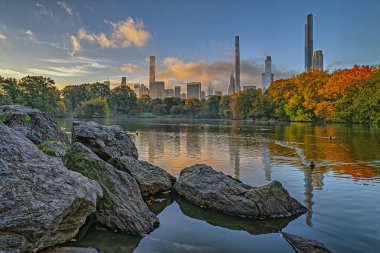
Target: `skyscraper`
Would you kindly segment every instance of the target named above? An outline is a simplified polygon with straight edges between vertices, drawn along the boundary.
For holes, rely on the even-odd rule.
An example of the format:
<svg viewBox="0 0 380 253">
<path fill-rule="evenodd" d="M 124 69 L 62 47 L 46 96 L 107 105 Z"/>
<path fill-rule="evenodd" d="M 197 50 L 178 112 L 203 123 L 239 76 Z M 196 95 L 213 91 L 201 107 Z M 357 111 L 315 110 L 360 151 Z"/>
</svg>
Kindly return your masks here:
<svg viewBox="0 0 380 253">
<path fill-rule="evenodd" d="M 150 56 L 149 74 L 149 90 L 152 91 L 155 80 L 155 65 L 156 67 L 155 60 L 156 60 L 155 56 Z"/>
<path fill-rule="evenodd" d="M 263 90 L 266 90 L 271 84 L 273 82 L 274 76 L 272 73 L 271 68 L 272 70 L 272 65 L 271 56 L 267 56 L 265 62 L 265 69 L 263 74 L 262 72 L 262 86 Z"/>
<path fill-rule="evenodd" d="M 240 83 L 240 51 L 239 40 L 239 36 L 235 36 L 235 87 L 234 92 L 237 92 L 241 90 Z"/>
<path fill-rule="evenodd" d="M 189 82 L 191 83 L 187 83 L 187 98 L 195 98 L 200 99 L 201 97 L 201 83 L 199 82 Z"/>
<path fill-rule="evenodd" d="M 322 50 L 318 50 L 314 52 L 313 57 L 313 70 L 322 70 L 323 72 L 323 55 Z"/>
<path fill-rule="evenodd" d="M 150 97 L 153 99 L 159 98 L 161 99 L 165 98 L 165 82 L 163 81 L 156 81 L 151 85 L 152 89 L 150 89 Z"/>
<path fill-rule="evenodd" d="M 121 86 L 122 87 L 126 87 L 127 82 L 126 81 L 126 77 L 122 77 Z"/>
<path fill-rule="evenodd" d="M 308 71 L 312 69 L 313 57 L 313 16 L 312 14 L 308 14 L 307 17 L 307 22 L 305 26 L 305 71 Z"/>
<path fill-rule="evenodd" d="M 235 93 L 235 78 L 233 73 L 231 73 L 230 78 L 230 84 L 228 88 L 228 94 L 231 95 L 234 93 Z"/>
<path fill-rule="evenodd" d="M 181 86 L 175 86 L 174 89 L 175 93 L 175 97 L 180 98 L 181 96 Z"/>
</svg>

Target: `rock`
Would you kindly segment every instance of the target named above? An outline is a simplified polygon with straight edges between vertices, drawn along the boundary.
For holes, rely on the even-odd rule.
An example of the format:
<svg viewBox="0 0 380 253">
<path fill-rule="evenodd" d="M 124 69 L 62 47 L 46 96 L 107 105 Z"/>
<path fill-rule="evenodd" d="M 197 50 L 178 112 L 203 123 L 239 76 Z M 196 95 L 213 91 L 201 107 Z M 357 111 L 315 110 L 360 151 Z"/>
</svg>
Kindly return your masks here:
<svg viewBox="0 0 380 253">
<path fill-rule="evenodd" d="M 305 212 L 308 210 L 296 200 L 290 196 L 286 190 L 282 187 L 281 183 L 274 181 L 269 184 L 262 187 L 252 187 L 222 173 L 214 170 L 210 167 L 203 164 L 188 167 L 182 170 L 178 179 L 173 188 L 179 195 L 199 206 L 209 208 L 215 211 L 221 212 L 226 214 L 250 218 L 274 218 L 287 217 Z"/>
<path fill-rule="evenodd" d="M 183 214 L 191 218 L 204 221 L 213 226 L 216 226 L 226 228 L 230 230 L 245 231 L 253 235 L 258 235 L 272 233 L 276 233 L 280 231 L 286 227 L 292 221 L 299 217 L 299 215 L 294 215 L 290 217 L 279 218 L 271 219 L 248 219 L 240 217 L 228 215 L 221 213 L 216 212 L 205 208 L 201 208 L 177 196 L 178 197 L 174 197 L 175 201 L 179 206 Z"/>
<path fill-rule="evenodd" d="M 159 223 L 158 219 L 147 207 L 142 198 L 138 185 L 131 175 L 123 171 L 118 170 L 111 165 L 101 159 L 87 147 L 80 143 L 76 142 L 66 153 L 64 159 L 65 165 L 70 169 L 82 173 L 83 175 L 96 181 L 101 185 L 105 196 L 98 202 L 96 215 L 96 219 L 102 224 L 110 228 L 120 230 L 134 234 L 143 235 L 153 230 Z"/>
<path fill-rule="evenodd" d="M 98 251 L 97 250 L 93 248 L 75 247 L 55 247 L 57 248 L 53 248 L 42 251 L 41 253 L 98 253 Z"/>
<path fill-rule="evenodd" d="M 102 197 L 102 190 L 98 183 L 83 176 L 79 173 L 67 170 L 64 166 L 60 158 L 47 156 L 22 134 L 0 123 L 0 249 L 17 250 L 21 252 L 34 252 L 72 239 L 84 223 L 87 216 L 95 211 L 97 199 Z"/>
<path fill-rule="evenodd" d="M 127 132 L 123 131 L 121 127 L 116 125 L 110 126 L 104 126 L 91 121 L 91 122 L 78 122 L 73 122 L 73 128 L 72 132 L 73 138 L 73 142 L 79 142 L 83 144 L 92 150 L 96 154 L 101 158 L 106 161 L 113 157 L 130 156 L 138 160 L 138 152 L 136 147 Z"/>
<path fill-rule="evenodd" d="M 281 232 L 281 234 L 292 246 L 295 250 L 298 253 L 332 253 L 325 245 L 317 241 L 313 240 L 303 237 L 287 233 Z"/>
<path fill-rule="evenodd" d="M 5 105 L 0 107 L 0 115 L 4 124 L 22 134 L 38 146 L 46 153 L 50 155 L 60 156 L 64 155 L 65 151 L 69 146 L 70 142 L 68 137 L 64 131 L 60 129 L 52 113 L 46 112 L 42 112 L 36 109 L 27 108 L 20 105 Z"/>
<path fill-rule="evenodd" d="M 145 161 L 137 160 L 131 157 L 124 156 L 119 158 L 113 158 L 108 161 L 110 163 L 116 168 L 120 170 L 124 171 L 130 174 L 137 182 L 140 188 L 142 196 L 146 196 L 154 195 L 161 192 L 170 191 L 176 179 L 163 169 L 157 166 L 151 164 Z"/>
</svg>

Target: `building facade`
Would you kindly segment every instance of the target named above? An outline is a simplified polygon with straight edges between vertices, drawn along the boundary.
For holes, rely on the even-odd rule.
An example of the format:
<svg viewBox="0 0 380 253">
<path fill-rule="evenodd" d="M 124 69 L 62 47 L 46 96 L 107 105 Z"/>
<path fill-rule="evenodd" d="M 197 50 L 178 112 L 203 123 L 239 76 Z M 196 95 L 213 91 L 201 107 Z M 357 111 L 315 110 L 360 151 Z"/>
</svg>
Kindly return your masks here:
<svg viewBox="0 0 380 253">
<path fill-rule="evenodd" d="M 181 86 L 175 86 L 174 89 L 174 94 L 175 92 L 174 96 L 178 98 L 182 97 L 181 96 Z"/>
<path fill-rule="evenodd" d="M 240 51 L 239 36 L 235 36 L 235 87 L 234 92 L 237 92 L 241 90 L 240 81 Z"/>
<path fill-rule="evenodd" d="M 243 90 L 256 90 L 256 86 L 250 85 L 248 86 L 243 86 Z"/>
<path fill-rule="evenodd" d="M 265 69 L 263 74 L 262 72 L 262 86 L 263 90 L 266 90 L 270 86 L 273 81 L 274 77 L 274 74 L 272 74 L 272 63 L 271 56 L 267 56 L 265 62 Z"/>
<path fill-rule="evenodd" d="M 155 74 L 156 60 L 155 56 L 150 56 L 149 73 L 149 90 L 152 91 L 153 85 L 155 82 Z"/>
<path fill-rule="evenodd" d="M 201 99 L 201 83 L 199 82 L 189 82 L 191 83 L 187 83 L 187 98 L 194 98 Z"/>
<path fill-rule="evenodd" d="M 152 88 L 148 90 L 150 90 L 150 95 L 151 99 L 155 99 L 158 98 L 162 99 L 165 98 L 166 93 L 165 92 L 165 82 L 163 81 L 156 81 L 152 84 Z"/>
<path fill-rule="evenodd" d="M 319 70 L 323 71 L 323 55 L 322 50 L 318 50 L 314 52 L 313 57 L 313 70 Z"/>
<path fill-rule="evenodd" d="M 231 95 L 235 93 L 235 78 L 233 73 L 231 73 L 230 78 L 230 83 L 228 89 L 228 94 Z"/>
<path fill-rule="evenodd" d="M 313 59 L 313 16 L 312 14 L 308 14 L 307 17 L 307 22 L 305 26 L 305 71 L 309 71 L 312 69 Z"/>
<path fill-rule="evenodd" d="M 221 91 L 215 91 L 215 96 L 222 96 L 223 95 Z"/>
<path fill-rule="evenodd" d="M 174 97 L 175 93 L 174 95 L 174 89 L 165 89 L 165 97 L 170 97 L 168 98 Z"/>
<path fill-rule="evenodd" d="M 126 87 L 127 85 L 126 77 L 122 77 L 122 80 L 120 86 L 122 87 Z"/>
</svg>

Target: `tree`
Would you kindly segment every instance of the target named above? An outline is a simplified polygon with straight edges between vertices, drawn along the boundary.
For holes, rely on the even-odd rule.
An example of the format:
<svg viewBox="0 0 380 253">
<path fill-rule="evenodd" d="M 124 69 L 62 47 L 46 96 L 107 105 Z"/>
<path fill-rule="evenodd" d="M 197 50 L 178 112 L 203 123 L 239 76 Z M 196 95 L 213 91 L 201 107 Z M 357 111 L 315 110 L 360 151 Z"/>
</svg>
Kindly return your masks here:
<svg viewBox="0 0 380 253">
<path fill-rule="evenodd" d="M 75 116 L 78 117 L 84 118 L 101 117 L 106 117 L 110 116 L 111 113 L 107 102 L 105 99 L 96 98 L 88 101 L 83 102 L 75 111 Z"/>
<path fill-rule="evenodd" d="M 108 100 L 108 102 L 114 114 L 127 114 L 131 112 L 133 110 L 137 108 L 137 101 L 136 94 L 127 86 L 121 86 L 123 87 L 118 87 L 112 90 Z"/>
</svg>

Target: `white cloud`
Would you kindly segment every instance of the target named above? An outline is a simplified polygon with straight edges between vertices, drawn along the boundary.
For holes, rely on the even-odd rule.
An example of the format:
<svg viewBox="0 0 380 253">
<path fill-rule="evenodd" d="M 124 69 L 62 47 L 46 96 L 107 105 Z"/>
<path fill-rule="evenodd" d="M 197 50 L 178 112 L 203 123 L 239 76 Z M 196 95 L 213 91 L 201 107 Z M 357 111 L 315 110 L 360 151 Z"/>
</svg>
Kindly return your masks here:
<svg viewBox="0 0 380 253">
<path fill-rule="evenodd" d="M 57 1 L 58 5 L 60 5 L 69 15 L 73 15 L 73 11 L 72 7 L 69 6 L 66 2 L 62 1 L 58 1 L 58 3 Z"/>
<path fill-rule="evenodd" d="M 120 70 L 129 74 L 133 73 L 138 67 L 137 65 L 133 64 L 127 64 L 123 65 L 121 68 L 120 66 Z"/>
<path fill-rule="evenodd" d="M 27 75 L 24 73 L 19 72 L 14 70 L 8 69 L 0 69 L 0 76 L 7 77 L 17 78 L 21 78 L 25 76 Z"/>
<path fill-rule="evenodd" d="M 0 41 L 5 40 L 8 38 L 4 35 L 0 33 Z"/>
<path fill-rule="evenodd" d="M 27 30 L 23 32 L 29 39 L 34 40 L 35 38 L 35 37 L 34 33 L 30 30 Z"/>
<path fill-rule="evenodd" d="M 35 5 L 39 10 L 42 15 L 51 17 L 52 18 L 54 17 L 54 13 L 50 10 L 48 9 L 43 5 L 39 3 L 36 3 Z"/>
<path fill-rule="evenodd" d="M 77 38 L 74 36 L 70 36 L 70 40 L 72 45 L 72 50 L 70 54 L 73 57 L 76 53 L 80 51 L 81 47 L 80 43 L 79 43 Z"/>
<path fill-rule="evenodd" d="M 35 75 L 43 75 L 52 76 L 67 77 L 78 76 L 82 76 L 89 73 L 83 66 L 75 66 L 73 67 L 49 67 L 45 69 L 35 68 L 29 68 L 28 67 L 27 72 Z"/>
<path fill-rule="evenodd" d="M 150 33 L 144 29 L 143 21 L 135 21 L 130 17 L 125 21 L 115 23 L 106 20 L 105 22 L 111 25 L 113 29 L 110 35 L 108 36 L 104 33 L 95 34 L 87 32 L 84 28 L 80 28 L 78 32 L 78 36 L 80 40 L 85 40 L 91 42 L 97 42 L 101 47 L 106 48 L 113 48 L 120 47 L 125 48 L 129 47 L 133 45 L 140 48 L 146 44 L 150 37 Z"/>
</svg>

